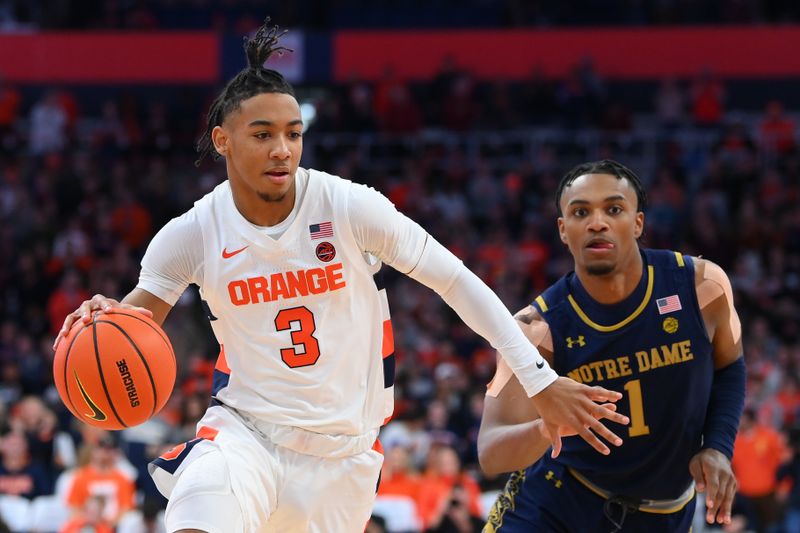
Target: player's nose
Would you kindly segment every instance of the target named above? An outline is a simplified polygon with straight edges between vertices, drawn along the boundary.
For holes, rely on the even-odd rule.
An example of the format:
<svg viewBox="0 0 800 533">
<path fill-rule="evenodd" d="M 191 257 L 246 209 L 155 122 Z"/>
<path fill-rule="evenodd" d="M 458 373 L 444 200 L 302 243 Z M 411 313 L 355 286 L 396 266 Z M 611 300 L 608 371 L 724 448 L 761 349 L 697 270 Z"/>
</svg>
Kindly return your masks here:
<svg viewBox="0 0 800 533">
<path fill-rule="evenodd" d="M 276 140 L 270 151 L 270 157 L 274 159 L 281 159 L 279 160 L 287 159 L 291 156 L 291 152 L 288 144 L 286 140 L 280 137 L 276 139 Z"/>
<path fill-rule="evenodd" d="M 588 224 L 587 229 L 594 232 L 603 231 L 608 229 L 608 223 L 605 214 L 600 210 L 595 210 L 597 211 L 592 211 L 588 218 Z"/>
</svg>

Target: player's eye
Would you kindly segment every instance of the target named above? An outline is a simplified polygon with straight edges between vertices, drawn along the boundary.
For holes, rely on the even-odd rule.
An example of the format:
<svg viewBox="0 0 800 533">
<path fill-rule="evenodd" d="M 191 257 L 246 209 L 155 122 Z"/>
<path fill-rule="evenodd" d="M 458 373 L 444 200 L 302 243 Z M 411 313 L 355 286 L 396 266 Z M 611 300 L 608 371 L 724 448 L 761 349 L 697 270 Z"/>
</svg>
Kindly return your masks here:
<svg viewBox="0 0 800 533">
<path fill-rule="evenodd" d="M 624 210 L 620 207 L 622 206 L 614 205 L 609 208 L 608 212 L 613 215 L 615 215 L 619 214 Z"/>
<path fill-rule="evenodd" d="M 253 135 L 258 139 L 263 140 L 269 138 L 269 133 L 267 132 L 260 132 Z"/>
<path fill-rule="evenodd" d="M 297 139 L 302 138 L 302 132 L 297 131 L 293 131 L 289 133 L 289 137 L 292 139 Z"/>
<path fill-rule="evenodd" d="M 577 217 L 581 217 L 586 216 L 587 212 L 588 211 L 584 208 L 577 208 L 573 211 L 573 215 Z"/>
</svg>

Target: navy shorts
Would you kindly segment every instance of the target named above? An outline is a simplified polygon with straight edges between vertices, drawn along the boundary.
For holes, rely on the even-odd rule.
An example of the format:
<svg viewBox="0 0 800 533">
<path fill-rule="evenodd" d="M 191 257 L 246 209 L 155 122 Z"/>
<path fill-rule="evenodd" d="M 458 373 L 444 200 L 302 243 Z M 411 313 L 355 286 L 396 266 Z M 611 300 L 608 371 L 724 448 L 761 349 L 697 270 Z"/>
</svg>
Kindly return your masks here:
<svg viewBox="0 0 800 533">
<path fill-rule="evenodd" d="M 615 531 L 626 533 L 644 532 L 649 533 L 685 533 L 691 530 L 696 498 L 692 499 L 685 507 L 673 513 L 661 514 L 639 511 L 627 512 L 622 523 L 622 528 L 617 530 L 615 525 L 606 515 L 604 508 L 607 500 L 591 491 L 574 477 L 565 467 L 547 456 L 526 470 L 513 473 L 492 507 L 484 533 L 609 533 Z M 609 513 L 618 523 L 622 518 L 622 505 L 609 505 Z"/>
</svg>

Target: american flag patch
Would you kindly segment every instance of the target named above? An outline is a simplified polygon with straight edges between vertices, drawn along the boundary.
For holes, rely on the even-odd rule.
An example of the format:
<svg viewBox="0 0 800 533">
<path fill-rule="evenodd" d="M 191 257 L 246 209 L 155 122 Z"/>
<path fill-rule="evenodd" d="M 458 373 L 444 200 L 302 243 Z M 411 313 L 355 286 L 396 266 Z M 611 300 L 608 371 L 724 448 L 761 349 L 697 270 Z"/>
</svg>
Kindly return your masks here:
<svg viewBox="0 0 800 533">
<path fill-rule="evenodd" d="M 322 222 L 324 223 L 313 224 L 309 226 L 310 235 L 312 240 L 330 237 L 334 235 L 332 224 L 332 222 Z"/>
<path fill-rule="evenodd" d="M 682 309 L 681 303 L 678 295 L 672 295 L 664 298 L 660 298 L 656 301 L 659 313 L 661 315 L 668 313 L 677 311 Z"/>
</svg>

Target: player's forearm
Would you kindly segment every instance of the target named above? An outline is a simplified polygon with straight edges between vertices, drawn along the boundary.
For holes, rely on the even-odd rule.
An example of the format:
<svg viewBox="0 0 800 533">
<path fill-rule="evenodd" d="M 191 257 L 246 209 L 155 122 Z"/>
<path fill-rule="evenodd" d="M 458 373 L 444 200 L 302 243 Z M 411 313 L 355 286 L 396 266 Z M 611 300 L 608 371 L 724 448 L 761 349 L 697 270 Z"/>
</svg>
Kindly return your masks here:
<svg viewBox="0 0 800 533">
<path fill-rule="evenodd" d="M 550 442 L 542 433 L 542 423 L 541 418 L 533 421 L 512 425 L 494 427 L 489 429 L 482 427 L 477 441 L 479 460 L 482 470 L 487 474 L 492 475 L 524 469 L 539 459 L 550 448 Z"/>
<path fill-rule="evenodd" d="M 135 306 L 144 308 L 150 310 L 153 314 L 153 319 L 157 324 L 162 325 L 172 308 L 169 304 L 147 291 L 137 287 L 122 299 L 121 303 L 129 304 Z"/>
<path fill-rule="evenodd" d="M 555 381 L 558 377 L 522 332 L 509 311 L 492 290 L 453 255 L 433 239 L 429 239 L 418 265 L 409 275 L 437 292 L 470 328 L 485 339 L 501 353 L 529 396 L 537 394 Z"/>
<path fill-rule="evenodd" d="M 722 453 L 730 460 L 733 455 L 734 442 L 738 431 L 739 422 L 744 407 L 746 378 L 746 369 L 743 357 L 739 357 L 732 363 L 725 367 L 715 371 L 705 422 L 703 447 L 715 449 Z"/>
</svg>

